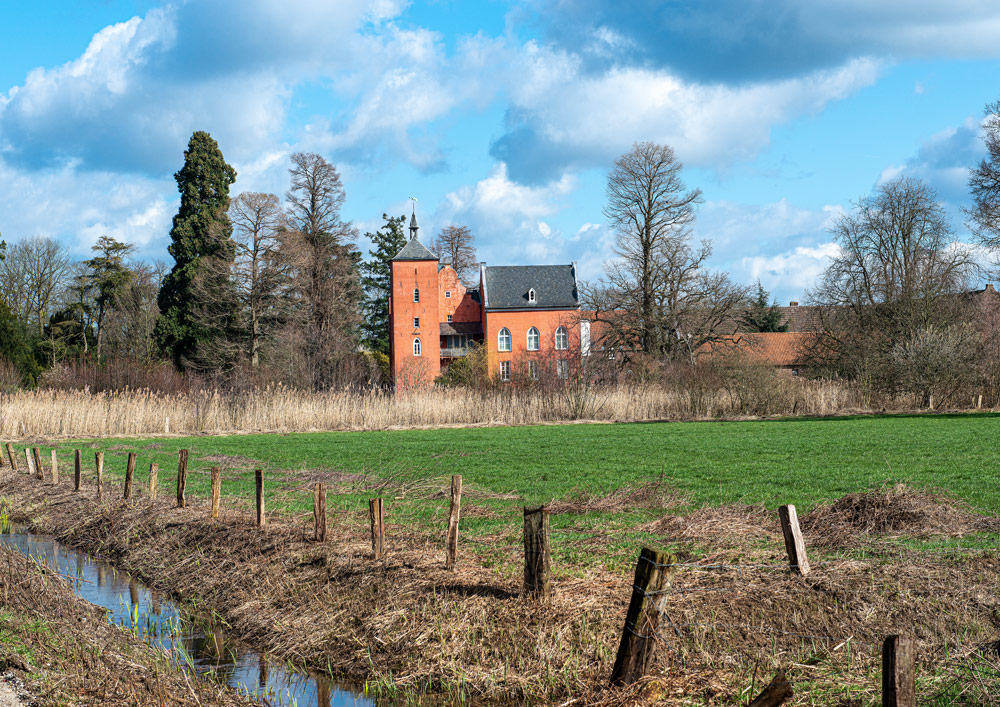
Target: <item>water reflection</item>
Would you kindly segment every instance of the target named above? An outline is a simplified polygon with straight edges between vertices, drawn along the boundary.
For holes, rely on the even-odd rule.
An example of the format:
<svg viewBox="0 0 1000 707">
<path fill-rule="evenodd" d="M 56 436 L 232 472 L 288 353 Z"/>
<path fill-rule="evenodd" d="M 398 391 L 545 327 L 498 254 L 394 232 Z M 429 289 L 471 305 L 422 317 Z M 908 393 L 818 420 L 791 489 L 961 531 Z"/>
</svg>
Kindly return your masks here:
<svg viewBox="0 0 1000 707">
<path fill-rule="evenodd" d="M 59 544 L 51 538 L 20 533 L 0 534 L 0 544 L 29 556 L 67 577 L 80 597 L 107 610 L 109 621 L 127 628 L 148 642 L 166 648 L 176 664 L 198 674 L 213 673 L 222 681 L 246 694 L 263 698 L 274 706 L 373 707 L 371 700 L 332 684 L 328 678 L 292 672 L 280 667 L 270 666 L 260 655 L 227 638 L 221 626 L 201 621 L 182 612 L 177 605 L 143 586 L 127 575 Z"/>
</svg>

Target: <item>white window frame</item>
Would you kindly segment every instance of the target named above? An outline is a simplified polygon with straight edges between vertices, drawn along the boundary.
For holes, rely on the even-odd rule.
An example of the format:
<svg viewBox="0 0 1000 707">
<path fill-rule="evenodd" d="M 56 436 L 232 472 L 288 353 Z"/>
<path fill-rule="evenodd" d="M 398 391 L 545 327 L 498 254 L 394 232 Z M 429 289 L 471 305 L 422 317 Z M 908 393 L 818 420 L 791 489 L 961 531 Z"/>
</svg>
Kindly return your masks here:
<svg viewBox="0 0 1000 707">
<path fill-rule="evenodd" d="M 416 337 L 413 341 L 413 356 L 418 357 L 422 356 L 422 347 L 420 338 Z"/>
<path fill-rule="evenodd" d="M 445 298 L 451 298 L 451 291 L 445 291 Z"/>
<path fill-rule="evenodd" d="M 447 322 L 449 323 L 453 322 L 453 316 L 452 314 L 448 314 L 447 317 Z"/>
<path fill-rule="evenodd" d="M 532 326 L 527 333 L 527 351 L 540 351 L 540 332 L 536 327 Z"/>
<path fill-rule="evenodd" d="M 420 319 L 419 317 L 414 317 L 414 328 L 419 328 L 420 324 L 419 325 Z"/>
<path fill-rule="evenodd" d="M 568 380 L 569 374 L 568 359 L 557 359 L 556 364 L 556 370 L 557 378 L 564 380 Z"/>
<path fill-rule="evenodd" d="M 413 300 L 416 304 L 420 302 L 420 295 L 419 288 L 414 288 L 413 295 Z"/>
<path fill-rule="evenodd" d="M 569 336 L 568 330 L 564 326 L 560 326 L 556 329 L 555 336 L 555 349 L 561 351 L 568 350 Z"/>
<path fill-rule="evenodd" d="M 510 352 L 512 349 L 512 339 L 510 330 L 506 327 L 503 327 L 498 333 L 498 352 Z"/>
<path fill-rule="evenodd" d="M 531 380 L 537 381 L 539 376 L 538 373 L 538 361 L 533 359 L 528 361 L 528 375 Z"/>
<path fill-rule="evenodd" d="M 535 291 L 532 287 L 528 292 L 528 302 L 531 303 L 535 303 L 536 301 L 536 296 Z"/>
<path fill-rule="evenodd" d="M 508 359 L 508 361 L 500 361 L 500 377 L 501 381 L 508 382 L 511 380 L 511 363 Z"/>
</svg>

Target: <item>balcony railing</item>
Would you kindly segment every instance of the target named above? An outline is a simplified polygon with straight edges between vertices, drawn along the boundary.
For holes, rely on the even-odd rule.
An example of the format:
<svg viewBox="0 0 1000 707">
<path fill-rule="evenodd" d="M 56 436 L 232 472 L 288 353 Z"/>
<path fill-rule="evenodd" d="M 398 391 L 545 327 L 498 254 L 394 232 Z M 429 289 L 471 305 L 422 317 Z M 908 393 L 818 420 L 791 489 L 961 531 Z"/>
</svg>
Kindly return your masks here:
<svg viewBox="0 0 1000 707">
<path fill-rule="evenodd" d="M 441 358 L 454 358 L 466 356 L 469 352 L 469 347 L 460 347 L 456 348 L 442 348 L 440 354 Z"/>
</svg>

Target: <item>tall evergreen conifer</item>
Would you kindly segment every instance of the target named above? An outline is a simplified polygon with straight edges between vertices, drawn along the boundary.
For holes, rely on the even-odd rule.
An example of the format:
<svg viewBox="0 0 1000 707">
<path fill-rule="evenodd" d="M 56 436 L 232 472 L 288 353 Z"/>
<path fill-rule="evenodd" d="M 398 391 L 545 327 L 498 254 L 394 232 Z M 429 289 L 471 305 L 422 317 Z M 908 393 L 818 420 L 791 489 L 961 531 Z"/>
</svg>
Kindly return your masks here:
<svg viewBox="0 0 1000 707">
<path fill-rule="evenodd" d="M 192 135 L 187 148 L 183 167 L 174 175 L 181 195 L 180 209 L 174 219 L 168 251 L 176 261 L 174 267 L 164 280 L 158 296 L 158 303 L 161 313 L 156 326 L 156 337 L 159 345 L 178 367 L 214 372 L 226 369 L 236 359 L 231 344 L 237 337 L 239 304 L 229 270 L 234 260 L 235 246 L 232 240 L 232 226 L 227 212 L 230 204 L 229 188 L 236 178 L 236 171 L 226 163 L 217 143 L 207 132 L 197 131 Z"/>
<path fill-rule="evenodd" d="M 371 259 L 360 266 L 362 274 L 361 284 L 364 290 L 364 320 L 362 327 L 364 342 L 371 350 L 389 354 L 389 306 L 390 284 L 390 261 L 407 243 L 405 232 L 405 214 L 398 217 L 389 217 L 383 213 L 384 224 L 374 233 L 366 233 L 365 237 L 370 239 L 375 249 L 369 251 Z"/>
<path fill-rule="evenodd" d="M 750 302 L 747 310 L 740 318 L 740 322 L 747 332 L 768 333 L 787 332 L 789 328 L 788 324 L 783 322 L 784 317 L 776 301 L 768 305 L 769 295 L 758 280 L 757 287 L 757 294 Z"/>
</svg>

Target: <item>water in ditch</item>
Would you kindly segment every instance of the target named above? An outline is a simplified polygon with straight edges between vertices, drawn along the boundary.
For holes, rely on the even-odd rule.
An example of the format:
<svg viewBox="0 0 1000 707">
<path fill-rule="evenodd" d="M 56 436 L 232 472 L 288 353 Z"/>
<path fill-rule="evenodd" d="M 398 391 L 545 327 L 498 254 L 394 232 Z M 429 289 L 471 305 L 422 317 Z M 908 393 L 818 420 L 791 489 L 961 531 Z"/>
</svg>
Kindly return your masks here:
<svg viewBox="0 0 1000 707">
<path fill-rule="evenodd" d="M 201 676 L 213 672 L 216 678 L 245 694 L 265 700 L 271 705 L 285 707 L 370 707 L 374 704 L 370 699 L 332 683 L 327 677 L 291 671 L 280 665 L 270 665 L 261 655 L 230 639 L 221 628 L 184 612 L 180 607 L 107 565 L 62 545 L 52 538 L 17 532 L 0 534 L 0 545 L 17 551 L 36 560 L 67 578 L 78 596 L 107 610 L 109 621 L 125 627 L 150 643 L 165 648 L 178 666 Z"/>
</svg>

